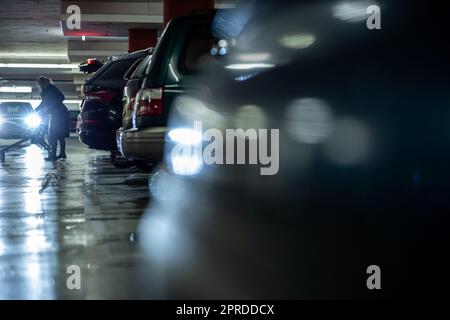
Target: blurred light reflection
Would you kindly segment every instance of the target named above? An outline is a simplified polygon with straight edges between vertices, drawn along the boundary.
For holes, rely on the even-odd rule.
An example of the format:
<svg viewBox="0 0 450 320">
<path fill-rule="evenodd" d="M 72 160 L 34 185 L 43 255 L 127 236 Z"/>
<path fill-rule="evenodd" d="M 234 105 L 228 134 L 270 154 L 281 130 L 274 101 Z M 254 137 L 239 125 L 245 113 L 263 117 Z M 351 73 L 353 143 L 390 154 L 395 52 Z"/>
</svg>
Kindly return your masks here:
<svg viewBox="0 0 450 320">
<path fill-rule="evenodd" d="M 31 217 L 27 217 L 25 220 L 25 223 L 32 228 L 37 228 L 39 226 L 43 225 L 44 221 L 44 219 L 40 217 L 32 216 Z"/>
<path fill-rule="evenodd" d="M 27 232 L 26 237 L 25 245 L 27 249 L 28 252 L 32 252 L 35 253 L 43 251 L 49 248 L 50 248 L 50 243 L 47 238 L 43 229 L 34 229 L 32 230 Z"/>
<path fill-rule="evenodd" d="M 25 293 L 26 291 L 26 299 L 55 299 L 55 294 L 53 286 L 53 282 L 51 280 L 51 271 L 42 267 L 42 261 L 39 261 L 39 255 L 32 255 L 25 264 L 25 275 L 27 283 Z"/>
<path fill-rule="evenodd" d="M 328 138 L 332 131 L 333 127 L 333 118 L 331 110 L 327 103 L 321 99 L 313 98 L 302 98 L 291 102 L 288 106 L 285 115 L 285 123 L 287 131 L 293 139 L 301 143 L 313 144 L 322 142 Z"/>
<path fill-rule="evenodd" d="M 272 68 L 276 66 L 274 64 L 264 63 L 239 63 L 237 64 L 232 64 L 228 65 L 225 67 L 226 69 L 239 70 L 246 70 L 255 69 L 262 68 L 260 69 L 268 68 Z"/>
<path fill-rule="evenodd" d="M 259 62 L 268 61 L 271 57 L 270 53 L 264 52 L 257 52 L 253 53 L 245 53 L 236 55 L 236 59 L 243 62 Z"/>
<path fill-rule="evenodd" d="M 171 153 L 171 164 L 173 172 L 180 175 L 187 176 L 192 176 L 197 174 L 201 172 L 203 166 L 203 162 L 202 155 L 195 152 L 186 152 L 182 151 L 179 153 Z"/>
<path fill-rule="evenodd" d="M 360 22 L 366 20 L 369 15 L 367 12 L 367 8 L 372 5 L 377 3 L 366 1 L 346 1 L 336 5 L 332 8 L 333 16 L 341 20 L 352 23 L 355 22 Z"/>
<path fill-rule="evenodd" d="M 44 165 L 45 162 L 43 158 L 41 150 L 36 146 L 35 145 L 31 145 L 31 146 L 25 149 L 25 164 L 26 176 L 30 178 L 36 178 L 42 173 L 42 169 Z"/>
<path fill-rule="evenodd" d="M 176 98 L 174 102 L 175 107 L 177 112 L 185 119 L 192 122 L 201 120 L 204 127 L 224 128 L 225 120 L 223 116 L 217 112 L 209 108 L 200 100 L 196 98 L 187 95 L 183 95 Z"/>
<path fill-rule="evenodd" d="M 176 129 L 170 130 L 168 133 L 169 138 L 175 142 L 184 145 L 193 145 L 201 142 L 202 140 L 202 132 L 199 132 L 193 129 L 187 128 L 178 128 Z"/>
<path fill-rule="evenodd" d="M 160 170 L 153 174 L 149 181 L 149 188 L 152 195 L 156 200 L 165 202 L 170 200 L 170 204 L 175 204 L 179 200 L 183 199 L 186 195 L 186 187 L 183 180 L 179 179 L 172 175 L 162 170 Z"/>
<path fill-rule="evenodd" d="M 164 277 L 165 270 L 175 265 L 178 267 L 185 267 L 188 260 L 193 258 L 192 248 L 193 250 L 192 241 L 181 224 L 181 220 L 179 215 L 181 212 L 174 208 L 168 211 L 166 207 L 164 214 L 154 211 L 147 213 L 141 221 L 138 232 L 143 236 L 140 242 L 148 258 L 157 266 L 163 267 L 159 276 Z M 183 265 L 180 264 L 183 261 Z"/>
<path fill-rule="evenodd" d="M 0 256 L 4 254 L 6 251 L 6 246 L 0 238 Z"/>
<path fill-rule="evenodd" d="M 283 46 L 290 49 L 303 49 L 308 47 L 312 45 L 315 41 L 315 36 L 311 34 L 294 34 L 292 35 L 286 35 L 282 36 L 279 40 L 279 43 Z"/>
<path fill-rule="evenodd" d="M 358 164 L 365 160 L 367 157 L 371 147 L 371 136 L 367 126 L 362 122 L 356 119 L 350 118 L 344 118 L 337 121 L 331 138 L 327 143 L 327 154 L 330 159 L 336 163 L 342 165 L 353 165 Z"/>
<path fill-rule="evenodd" d="M 253 105 L 245 105 L 238 110 L 234 120 L 235 126 L 236 128 L 240 128 L 245 130 L 250 129 L 263 129 L 267 128 L 267 117 L 264 111 L 260 107 Z"/>
<path fill-rule="evenodd" d="M 29 181 L 28 185 L 25 189 L 23 195 L 25 212 L 29 214 L 41 213 L 43 211 L 41 199 L 40 189 L 41 185 L 39 180 L 35 179 Z"/>
</svg>

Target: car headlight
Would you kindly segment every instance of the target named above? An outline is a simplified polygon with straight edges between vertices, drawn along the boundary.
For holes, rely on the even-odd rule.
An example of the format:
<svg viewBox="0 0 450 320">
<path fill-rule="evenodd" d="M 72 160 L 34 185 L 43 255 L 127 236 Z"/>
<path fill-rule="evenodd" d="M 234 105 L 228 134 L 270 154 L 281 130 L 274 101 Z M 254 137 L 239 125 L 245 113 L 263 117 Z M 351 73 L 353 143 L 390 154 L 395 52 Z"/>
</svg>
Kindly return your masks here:
<svg viewBox="0 0 450 320">
<path fill-rule="evenodd" d="M 202 133 L 196 130 L 188 128 L 179 128 L 168 131 L 168 135 L 171 141 L 177 145 L 172 150 L 170 154 L 169 162 L 173 172 L 176 174 L 186 176 L 192 176 L 197 174 L 201 171 L 203 164 L 201 149 L 196 149 L 197 146 L 201 146 L 202 140 Z"/>
<path fill-rule="evenodd" d="M 25 122 L 28 127 L 32 128 L 36 128 L 40 126 L 42 121 L 40 117 L 36 114 L 31 114 L 33 115 L 30 115 L 25 118 Z"/>
<path fill-rule="evenodd" d="M 168 133 L 169 138 L 173 141 L 179 144 L 184 145 L 194 145 L 200 143 L 202 140 L 202 136 L 201 132 L 192 129 L 186 128 L 179 128 L 171 130 Z"/>
</svg>

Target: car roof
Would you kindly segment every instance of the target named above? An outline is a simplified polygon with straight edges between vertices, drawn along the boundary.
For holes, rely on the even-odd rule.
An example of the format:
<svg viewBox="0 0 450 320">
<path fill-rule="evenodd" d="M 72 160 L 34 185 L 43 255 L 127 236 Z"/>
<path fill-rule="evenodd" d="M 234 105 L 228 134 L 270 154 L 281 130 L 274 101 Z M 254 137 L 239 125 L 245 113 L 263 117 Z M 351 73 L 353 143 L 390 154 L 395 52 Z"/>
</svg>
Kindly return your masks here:
<svg viewBox="0 0 450 320">
<path fill-rule="evenodd" d="M 150 48 L 149 48 L 137 51 L 112 57 L 112 61 L 124 60 L 128 59 L 135 58 L 145 57 L 153 52 L 154 48 L 152 47 Z"/>
</svg>

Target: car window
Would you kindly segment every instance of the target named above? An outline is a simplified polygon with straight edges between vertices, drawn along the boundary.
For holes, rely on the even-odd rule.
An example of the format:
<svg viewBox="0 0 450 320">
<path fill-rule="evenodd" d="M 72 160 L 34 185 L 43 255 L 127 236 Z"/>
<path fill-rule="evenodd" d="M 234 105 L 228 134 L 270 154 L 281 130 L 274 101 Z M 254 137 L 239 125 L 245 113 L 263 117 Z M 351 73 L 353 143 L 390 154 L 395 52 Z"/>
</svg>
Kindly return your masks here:
<svg viewBox="0 0 450 320">
<path fill-rule="evenodd" d="M 141 59 L 137 59 L 127 71 L 125 72 L 124 77 L 125 80 L 129 80 L 134 73 L 138 66 L 140 65 L 143 60 L 143 58 L 139 58 Z"/>
<path fill-rule="evenodd" d="M 182 72 L 190 72 L 198 70 L 200 66 L 200 61 L 202 64 L 205 63 L 212 62 L 214 59 L 210 52 L 214 47 L 216 43 L 216 39 L 213 36 L 211 30 L 211 24 L 198 24 L 193 26 L 187 38 L 182 51 L 180 59 L 180 68 Z"/>
<path fill-rule="evenodd" d="M 18 114 L 29 113 L 33 112 L 33 109 L 31 105 L 27 103 L 1 103 L 0 106 L 0 113 L 3 114 Z"/>
<path fill-rule="evenodd" d="M 124 85 L 124 81 L 123 77 L 128 69 L 139 59 L 137 58 L 133 59 L 129 59 L 113 61 L 108 65 L 109 67 L 100 74 L 96 78 L 92 84 L 101 87 L 116 89 L 120 89 Z"/>
<path fill-rule="evenodd" d="M 140 63 L 134 72 L 131 76 L 130 79 L 134 79 L 143 77 L 145 74 L 146 70 L 148 66 L 151 62 L 152 55 L 149 55 Z"/>
</svg>

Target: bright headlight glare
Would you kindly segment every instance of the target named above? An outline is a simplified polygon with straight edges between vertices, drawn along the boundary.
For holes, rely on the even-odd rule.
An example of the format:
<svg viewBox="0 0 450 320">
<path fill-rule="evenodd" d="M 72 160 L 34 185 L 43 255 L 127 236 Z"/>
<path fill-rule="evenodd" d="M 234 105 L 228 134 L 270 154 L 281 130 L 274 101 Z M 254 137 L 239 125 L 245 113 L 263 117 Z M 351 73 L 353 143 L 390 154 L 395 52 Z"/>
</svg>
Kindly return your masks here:
<svg viewBox="0 0 450 320">
<path fill-rule="evenodd" d="M 179 175 L 188 176 L 192 176 L 198 174 L 201 170 L 203 166 L 203 162 L 201 157 L 191 154 L 186 155 L 180 155 L 172 156 L 171 159 L 172 168 L 174 173 Z"/>
<path fill-rule="evenodd" d="M 41 118 L 36 114 L 33 114 L 26 117 L 25 120 L 26 125 L 30 127 L 31 128 L 36 128 L 40 126 L 41 122 Z"/>
<path fill-rule="evenodd" d="M 169 138 L 173 141 L 183 145 L 192 145 L 200 143 L 202 140 L 202 134 L 199 132 L 195 130 L 187 128 L 178 128 L 176 129 L 170 130 L 168 134 Z"/>
</svg>

